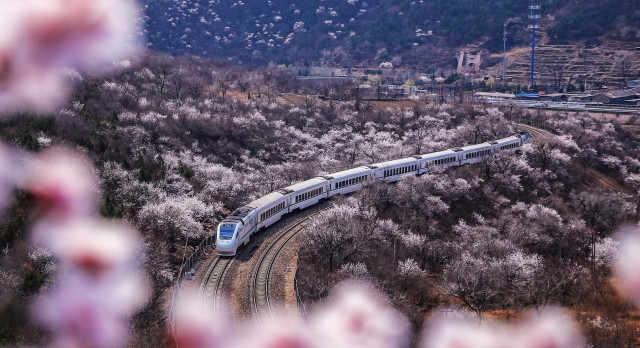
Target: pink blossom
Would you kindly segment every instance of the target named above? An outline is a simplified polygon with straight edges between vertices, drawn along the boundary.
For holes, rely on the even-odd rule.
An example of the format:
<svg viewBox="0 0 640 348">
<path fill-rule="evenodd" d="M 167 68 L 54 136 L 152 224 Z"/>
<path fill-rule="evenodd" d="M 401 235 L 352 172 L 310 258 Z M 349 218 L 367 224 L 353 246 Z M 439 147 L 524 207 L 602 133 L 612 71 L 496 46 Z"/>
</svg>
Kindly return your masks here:
<svg viewBox="0 0 640 348">
<path fill-rule="evenodd" d="M 577 348 L 584 347 L 584 339 L 581 333 L 578 325 L 568 312 L 559 308 L 550 308 L 545 310 L 539 315 L 533 312 L 519 325 L 520 332 L 517 334 L 519 338 L 519 343 L 511 345 L 514 347 L 531 348 Z"/>
<path fill-rule="evenodd" d="M 173 338 L 177 347 L 186 348 L 198 348 L 219 347 L 231 337 L 229 329 L 229 318 L 225 309 L 221 308 L 214 312 L 213 307 L 202 305 L 197 301 L 198 295 L 196 292 L 183 291 L 177 301 L 175 309 L 177 326 L 174 330 L 173 334 Z"/>
<path fill-rule="evenodd" d="M 14 171 L 11 169 L 16 169 L 11 165 L 8 151 L 0 143 L 0 209 L 3 208 L 8 195 L 11 189 L 11 185 L 13 184 Z"/>
<path fill-rule="evenodd" d="M 67 95 L 66 83 L 61 70 L 71 67 L 83 69 L 94 69 L 106 66 L 112 66 L 111 61 L 124 58 L 130 54 L 135 43 L 135 26 L 132 21 L 136 11 L 130 0 L 22 0 L 20 1 L 3 1 L 0 5 L 0 101 L 1 111 L 27 109 L 40 112 L 50 110 L 62 103 Z"/>
<path fill-rule="evenodd" d="M 479 327 L 473 322 L 456 319 L 445 321 L 440 318 L 440 321 L 435 321 L 427 331 L 421 343 L 421 347 L 428 348 L 506 348 L 511 346 L 506 344 L 504 337 L 495 330 L 487 326 Z"/>
<path fill-rule="evenodd" d="M 317 344 L 323 341 L 318 341 L 309 328 L 299 321 L 285 320 L 281 317 L 274 322 L 263 323 L 264 327 L 245 327 L 246 332 L 252 333 L 240 339 L 231 346 L 233 348 L 316 348 L 325 344 Z"/>
<path fill-rule="evenodd" d="M 614 269 L 617 280 L 616 284 L 620 292 L 631 297 L 636 304 L 640 304 L 640 226 L 637 228 L 628 228 L 623 236 L 619 248 L 619 252 L 618 259 L 615 265 Z"/>
<path fill-rule="evenodd" d="M 52 246 L 53 254 L 60 260 L 62 276 L 53 292 L 36 303 L 33 308 L 39 320 L 54 333 L 54 347 L 118 347 L 126 343 L 130 317 L 146 303 L 149 291 L 141 269 L 137 267 L 137 256 L 135 249 L 137 241 L 134 230 L 124 225 L 85 219 L 66 223 L 60 226 L 50 228 L 63 228 L 64 232 L 56 233 L 57 237 L 49 240 Z"/>
<path fill-rule="evenodd" d="M 507 326 L 499 323 L 478 325 L 479 324 L 466 320 L 455 319 L 444 320 L 440 317 L 433 318 L 430 326 L 426 331 L 420 345 L 426 348 L 575 348 L 584 347 L 584 340 L 577 323 L 566 311 L 556 308 L 550 308 L 540 313 L 532 312 L 525 315 L 525 319 L 513 326 Z"/>
<path fill-rule="evenodd" d="M 58 148 L 38 154 L 27 167 L 27 175 L 22 179 L 21 187 L 34 196 L 38 205 L 43 211 L 45 219 L 60 222 L 78 217 L 90 215 L 95 212 L 97 200 L 96 177 L 90 165 L 86 159 L 68 150 Z"/>
<path fill-rule="evenodd" d="M 134 230 L 130 227 L 121 223 L 104 222 L 88 219 L 76 221 L 64 226 L 65 231 L 57 234 L 57 239 L 54 245 L 57 256 L 68 266 L 70 271 L 81 273 L 82 275 L 93 279 L 102 278 L 120 277 L 122 273 L 130 273 L 129 268 L 134 266 L 136 254 L 135 248 L 137 241 Z"/>
<path fill-rule="evenodd" d="M 21 7 L 17 10 L 20 29 L 21 53 L 25 54 L 24 58 L 31 59 L 43 65 L 70 66 L 85 68 L 96 68 L 127 57 L 130 51 L 135 27 L 133 21 L 136 10 L 131 1 L 123 0 L 50 0 L 45 2 L 38 0 L 22 0 L 19 5 L 8 5 Z"/>
<path fill-rule="evenodd" d="M 313 329 L 324 346 L 335 348 L 359 347 L 382 348 L 404 347 L 408 341 L 409 333 L 406 320 L 387 303 L 382 295 L 370 288 L 366 287 L 361 283 L 348 282 L 342 284 L 335 290 L 334 298 L 325 304 L 325 309 L 319 312 L 313 323 Z"/>
<path fill-rule="evenodd" d="M 99 289 L 91 287 L 87 288 L 87 283 L 76 282 L 63 285 L 47 298 L 40 301 L 33 307 L 39 320 L 49 328 L 54 334 L 54 347 L 117 347 L 126 342 L 129 324 L 125 316 L 110 306 L 112 301 L 104 301 L 116 296 L 105 291 L 95 291 Z"/>
</svg>

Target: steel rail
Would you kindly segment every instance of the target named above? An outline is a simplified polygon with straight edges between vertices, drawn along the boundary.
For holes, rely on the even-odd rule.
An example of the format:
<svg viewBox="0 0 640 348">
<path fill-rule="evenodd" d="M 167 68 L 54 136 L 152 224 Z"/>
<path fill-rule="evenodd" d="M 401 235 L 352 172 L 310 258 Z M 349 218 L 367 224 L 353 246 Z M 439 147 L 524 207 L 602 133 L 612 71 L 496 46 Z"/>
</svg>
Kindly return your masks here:
<svg viewBox="0 0 640 348">
<path fill-rule="evenodd" d="M 301 231 L 312 217 L 327 209 L 326 208 L 293 223 L 289 226 L 267 247 L 266 251 L 262 254 L 253 270 L 250 282 L 250 296 L 251 306 L 253 311 L 252 315 L 258 322 L 262 326 L 264 320 L 269 318 L 274 319 L 269 293 L 270 287 L 270 280 L 274 264 L 277 258 L 281 252 L 288 243 L 297 233 Z"/>
<path fill-rule="evenodd" d="M 206 307 L 210 305 L 213 306 L 214 315 L 218 313 L 219 299 L 222 285 L 227 272 L 234 258 L 224 258 L 217 255 L 209 268 L 201 284 L 199 294 L 201 306 Z"/>
</svg>

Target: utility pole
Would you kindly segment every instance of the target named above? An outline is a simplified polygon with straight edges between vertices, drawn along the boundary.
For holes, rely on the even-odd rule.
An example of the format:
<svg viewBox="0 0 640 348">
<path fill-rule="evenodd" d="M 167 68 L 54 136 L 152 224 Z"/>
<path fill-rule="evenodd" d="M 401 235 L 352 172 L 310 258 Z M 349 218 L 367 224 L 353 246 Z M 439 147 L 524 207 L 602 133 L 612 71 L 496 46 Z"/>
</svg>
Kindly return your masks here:
<svg viewBox="0 0 640 348">
<path fill-rule="evenodd" d="M 530 5 L 529 8 L 531 10 L 530 19 L 532 19 L 532 23 L 529 27 L 532 31 L 531 54 L 531 63 L 530 82 L 530 86 L 534 86 L 534 78 L 535 56 L 535 32 L 540 26 L 536 24 L 536 20 L 540 18 L 540 16 L 537 12 L 542 7 L 539 5 Z"/>
<path fill-rule="evenodd" d="M 506 55 L 507 29 L 507 23 L 504 23 L 504 27 L 503 44 L 503 64 L 502 79 L 503 85 L 507 86 L 506 85 L 506 66 L 507 60 Z"/>
</svg>

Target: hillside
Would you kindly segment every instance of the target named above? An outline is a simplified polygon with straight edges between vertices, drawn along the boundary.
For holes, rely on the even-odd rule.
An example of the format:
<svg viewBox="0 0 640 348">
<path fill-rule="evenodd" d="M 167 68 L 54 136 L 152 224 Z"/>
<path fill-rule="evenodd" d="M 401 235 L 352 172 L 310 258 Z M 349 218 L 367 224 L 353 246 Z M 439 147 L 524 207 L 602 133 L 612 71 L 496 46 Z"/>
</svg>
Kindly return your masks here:
<svg viewBox="0 0 640 348">
<path fill-rule="evenodd" d="M 494 0 L 483 1 L 407 0 L 331 0 L 315 2 L 297 0 L 283 1 L 266 1 L 248 0 L 235 2 L 215 0 L 144 0 L 146 30 L 151 48 L 174 54 L 203 55 L 226 59 L 233 63 L 264 65 L 270 63 L 304 65 L 332 65 L 377 64 L 383 61 L 392 61 L 405 66 L 426 66 L 443 60 L 443 54 L 449 55 L 458 47 L 468 44 L 482 44 L 483 48 L 496 52 L 502 49 L 502 24 L 508 22 L 509 47 L 516 47 L 528 44 L 528 1 L 520 0 L 506 2 Z M 612 6 L 596 0 L 574 1 L 545 0 L 541 2 L 543 15 L 542 26 L 553 41 L 596 39 L 604 36 L 618 40 L 635 40 L 640 21 L 640 15 L 635 2 L 631 0 L 605 1 Z"/>
</svg>

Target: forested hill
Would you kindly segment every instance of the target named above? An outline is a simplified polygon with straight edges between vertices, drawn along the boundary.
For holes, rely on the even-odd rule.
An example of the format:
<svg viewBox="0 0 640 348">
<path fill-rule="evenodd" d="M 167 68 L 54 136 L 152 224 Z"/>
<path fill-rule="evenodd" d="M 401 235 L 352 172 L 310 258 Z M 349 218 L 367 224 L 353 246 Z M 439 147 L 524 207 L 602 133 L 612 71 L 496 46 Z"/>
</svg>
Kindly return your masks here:
<svg viewBox="0 0 640 348">
<path fill-rule="evenodd" d="M 484 42 L 484 47 L 495 51 L 502 49 L 502 27 L 505 22 L 509 23 L 509 46 L 526 44 L 528 37 L 528 0 L 323 0 L 319 1 L 297 0 L 240 0 L 236 1 L 214 0 L 141 0 L 145 6 L 147 34 L 152 48 L 175 54 L 205 55 L 253 65 L 266 63 L 347 65 L 362 63 L 372 64 L 395 59 L 397 63 L 409 65 L 428 64 L 432 55 L 437 55 L 440 49 Z M 559 41 L 603 37 L 628 40 L 636 40 L 640 23 L 640 11 L 635 0 L 544 0 L 538 2 L 542 7 L 542 25 L 551 39 Z"/>
</svg>

